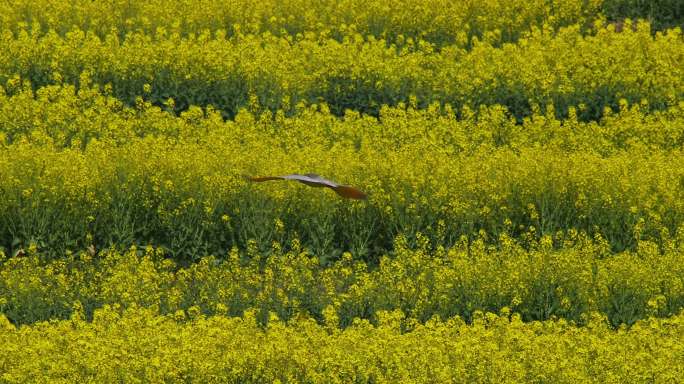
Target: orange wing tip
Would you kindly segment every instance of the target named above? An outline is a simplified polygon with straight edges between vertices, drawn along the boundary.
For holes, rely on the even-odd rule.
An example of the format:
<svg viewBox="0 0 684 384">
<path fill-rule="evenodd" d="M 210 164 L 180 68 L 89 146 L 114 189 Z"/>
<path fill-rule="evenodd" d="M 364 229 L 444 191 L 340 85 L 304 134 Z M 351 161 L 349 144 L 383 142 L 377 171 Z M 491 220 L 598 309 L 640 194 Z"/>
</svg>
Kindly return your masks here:
<svg viewBox="0 0 684 384">
<path fill-rule="evenodd" d="M 362 200 L 367 200 L 367 194 L 353 187 L 341 185 L 334 189 L 337 193 L 339 195 L 346 198 Z"/>
</svg>

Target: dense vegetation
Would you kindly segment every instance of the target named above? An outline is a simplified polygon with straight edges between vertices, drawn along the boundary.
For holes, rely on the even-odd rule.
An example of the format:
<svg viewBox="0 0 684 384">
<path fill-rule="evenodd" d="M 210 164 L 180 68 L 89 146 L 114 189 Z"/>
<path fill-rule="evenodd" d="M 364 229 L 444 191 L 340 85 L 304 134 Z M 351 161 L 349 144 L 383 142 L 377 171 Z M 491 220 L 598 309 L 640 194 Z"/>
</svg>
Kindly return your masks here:
<svg viewBox="0 0 684 384">
<path fill-rule="evenodd" d="M 224 122 L 218 113 L 194 108 L 176 117 L 144 102 L 134 109 L 123 106 L 116 98 L 93 91 L 53 86 L 41 88 L 35 95 L 27 89 L 11 97 L 0 97 L 0 118 L 4 139 L 0 169 L 5 197 L 0 203 L 0 243 L 9 255 L 34 243 L 54 257 L 92 245 L 98 247 L 144 245 L 163 247 L 178 261 L 194 261 L 208 254 L 223 256 L 235 245 L 243 249 L 253 240 L 261 251 L 268 251 L 275 240 L 285 247 L 295 238 L 324 260 L 337 258 L 344 250 L 370 261 L 390 251 L 395 237 L 403 233 L 412 245 L 420 232 L 434 245 L 453 246 L 463 235 L 472 240 L 483 235 L 494 241 L 504 233 L 523 243 L 528 234 L 561 236 L 571 230 L 603 236 L 615 252 L 634 248 L 638 239 L 661 243 L 682 236 L 684 161 L 681 151 L 684 115 L 681 105 L 649 114 L 640 105 L 623 104 L 620 112 L 607 115 L 599 122 L 581 122 L 574 118 L 560 120 L 551 115 L 536 115 L 519 125 L 500 107 L 482 108 L 459 119 L 435 107 L 425 110 L 385 108 L 379 120 L 350 112 L 341 120 L 318 108 L 303 108 L 297 116 L 239 114 L 235 121 Z M 246 182 L 241 175 L 314 171 L 367 190 L 371 197 L 367 202 L 340 201 L 335 194 L 290 184 L 253 185 Z"/>
<path fill-rule="evenodd" d="M 383 257 L 376 268 L 347 254 L 327 267 L 317 258 L 293 244 L 294 250 L 286 253 L 276 244 L 268 256 L 260 253 L 252 243 L 244 258 L 236 248 L 223 259 L 208 256 L 186 268 L 179 267 L 158 249 L 132 249 L 122 253 L 107 249 L 96 256 L 89 251 L 46 262 L 32 248 L 26 257 L 15 257 L 4 262 L 0 271 L 0 309 L 13 323 L 31 323 L 73 316 L 75 302 L 89 320 L 96 309 L 108 305 L 123 309 L 137 306 L 149 308 L 159 315 L 194 310 L 207 315 L 241 316 L 245 311 L 254 311 L 261 323 L 266 324 L 271 313 L 286 321 L 301 316 L 322 320 L 327 315 L 334 315 L 344 328 L 358 317 L 375 321 L 377 312 L 400 310 L 411 319 L 423 322 L 435 316 L 446 319 L 456 316 L 470 322 L 476 312 L 499 312 L 508 307 L 526 321 L 563 318 L 582 325 L 595 312 L 601 313 L 612 325 L 629 324 L 649 316 L 666 316 L 678 313 L 684 306 L 684 250 L 673 245 L 663 255 L 653 243 L 642 242 L 637 252 L 610 256 L 606 244 L 576 234 L 574 238 L 566 240 L 563 250 L 552 250 L 552 238 L 545 238 L 528 249 L 516 245 L 507 236 L 500 239 L 500 250 L 485 246 L 481 240 L 469 245 L 464 243 L 447 251 L 440 247 L 432 250 L 424 237 L 420 249 L 410 250 L 404 237 L 398 238 L 394 248 L 396 255 Z"/>
<path fill-rule="evenodd" d="M 219 383 L 269 382 L 292 383 L 391 383 L 395 382 L 438 383 L 540 382 L 546 383 L 637 382 L 677 382 L 682 376 L 681 356 L 684 352 L 684 314 L 663 320 L 655 318 L 636 324 L 629 329 L 612 330 L 601 317 L 592 318 L 586 327 L 578 328 L 563 320 L 525 323 L 510 313 L 479 315 L 470 326 L 456 318 L 445 321 L 433 319 L 424 324 L 410 322 L 405 326 L 402 312 L 382 312 L 379 326 L 360 320 L 344 330 L 337 329 L 334 317 L 323 325 L 303 318 L 285 324 L 274 317 L 266 329 L 258 325 L 251 314 L 236 318 L 218 315 L 206 318 L 193 311 L 160 317 L 144 309 L 132 309 L 121 315 L 107 307 L 98 311 L 93 322 L 85 322 L 77 314 L 70 320 L 40 323 L 17 330 L 0 316 L 0 348 L 7 352 L 0 355 L 0 378 L 6 382 L 64 381 L 182 383 L 188 382 Z M 401 330 L 407 325 L 409 332 Z"/>
<path fill-rule="evenodd" d="M 678 104 L 684 94 L 684 45 L 680 30 L 671 30 L 652 36 L 649 26 L 643 23 L 617 34 L 613 25 L 602 27 L 594 34 L 584 36 L 576 25 L 554 32 L 544 27 L 531 29 L 515 42 L 497 46 L 489 38 L 478 42 L 470 49 L 452 44 L 439 49 L 428 41 L 410 39 L 399 45 L 351 31 L 340 41 L 313 32 L 297 36 L 276 36 L 268 33 L 227 37 L 225 31 L 204 31 L 187 35 L 161 29 L 152 34 L 132 32 L 121 38 L 113 32 L 101 37 L 92 32 L 76 29 L 61 35 L 51 30 L 45 33 L 27 26 L 15 33 L 5 30 L 0 37 L 0 84 L 7 84 L 6 92 L 14 95 L 26 80 L 35 88 L 63 82 L 81 87 L 94 83 L 132 107 L 140 95 L 154 104 L 176 112 L 185 110 L 191 105 L 212 106 L 231 119 L 242 107 L 294 114 L 299 104 L 325 103 L 335 115 L 343 115 L 347 109 L 377 115 L 383 105 L 395 106 L 403 103 L 425 108 L 433 104 L 450 105 L 459 116 L 483 106 L 502 105 L 518 120 L 551 110 L 559 117 L 568 117 L 570 108 L 575 107 L 579 120 L 596 120 L 603 116 L 607 107 L 617 111 L 621 98 L 630 103 L 642 103 L 645 110 L 661 110 Z"/>
<path fill-rule="evenodd" d="M 377 0 L 232 2 L 119 0 L 106 2 L 37 0 L 0 3 L 0 381 L 283 382 L 669 382 L 683 375 L 684 241 L 684 47 L 680 1 L 595 0 L 465 1 L 414 0 L 396 3 Z M 252 184 L 243 176 L 295 173 L 313 172 L 368 192 L 368 201 L 345 201 L 330 191 L 284 182 Z"/>
</svg>

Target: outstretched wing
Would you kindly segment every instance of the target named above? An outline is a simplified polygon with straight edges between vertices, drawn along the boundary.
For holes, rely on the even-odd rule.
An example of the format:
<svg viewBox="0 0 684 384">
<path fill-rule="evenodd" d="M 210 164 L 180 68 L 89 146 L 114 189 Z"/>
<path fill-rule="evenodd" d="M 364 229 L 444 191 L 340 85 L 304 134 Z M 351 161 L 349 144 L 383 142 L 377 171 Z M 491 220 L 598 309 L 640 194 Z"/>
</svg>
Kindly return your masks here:
<svg viewBox="0 0 684 384">
<path fill-rule="evenodd" d="M 366 199 L 367 195 L 363 192 L 353 187 L 345 185 L 341 185 L 326 179 L 316 174 L 309 173 L 307 174 L 293 174 L 278 176 L 273 176 L 255 177 L 245 176 L 249 181 L 259 182 L 275 180 L 293 180 L 298 181 L 306 185 L 314 187 L 326 187 L 334 190 L 341 197 L 353 199 Z"/>
<path fill-rule="evenodd" d="M 338 184 L 331 181 L 323 178 L 315 174 L 304 174 L 306 175 L 298 174 L 293 174 L 278 176 L 271 176 L 257 177 L 245 176 L 246 179 L 252 181 L 257 182 L 261 182 L 275 180 L 293 180 L 298 181 L 307 185 L 317 187 L 324 187 L 334 188 L 338 186 Z"/>
<path fill-rule="evenodd" d="M 305 175 L 297 174 L 285 175 L 284 178 L 290 180 L 295 180 L 310 186 L 317 187 L 325 187 L 334 188 L 338 186 L 338 184 L 334 182 L 321 177 L 316 174 L 310 173 Z"/>
</svg>

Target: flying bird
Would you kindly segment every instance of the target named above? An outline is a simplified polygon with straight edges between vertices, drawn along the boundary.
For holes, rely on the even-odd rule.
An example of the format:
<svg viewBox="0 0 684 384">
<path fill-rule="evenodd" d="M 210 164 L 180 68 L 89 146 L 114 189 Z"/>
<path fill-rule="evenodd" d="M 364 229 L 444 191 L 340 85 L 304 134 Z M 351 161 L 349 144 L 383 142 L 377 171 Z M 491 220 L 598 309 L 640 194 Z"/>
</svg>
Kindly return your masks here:
<svg viewBox="0 0 684 384">
<path fill-rule="evenodd" d="M 295 180 L 312 187 L 326 187 L 332 189 L 340 196 L 346 198 L 363 200 L 367 199 L 367 195 L 359 189 L 346 185 L 341 185 L 326 179 L 316 174 L 309 173 L 304 175 L 298 174 L 292 174 L 280 176 L 273 176 L 255 177 L 245 176 L 249 181 L 256 182 L 261 182 L 275 180 Z"/>
</svg>

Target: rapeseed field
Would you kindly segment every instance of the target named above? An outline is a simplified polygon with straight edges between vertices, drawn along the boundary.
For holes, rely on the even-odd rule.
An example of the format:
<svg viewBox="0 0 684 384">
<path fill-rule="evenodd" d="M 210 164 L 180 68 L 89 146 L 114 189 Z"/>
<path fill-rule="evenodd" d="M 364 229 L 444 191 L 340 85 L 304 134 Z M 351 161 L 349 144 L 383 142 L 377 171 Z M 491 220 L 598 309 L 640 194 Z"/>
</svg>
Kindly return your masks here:
<svg viewBox="0 0 684 384">
<path fill-rule="evenodd" d="M 153 1 L 17 0 L 0 3 L 0 382 L 458 383 L 684 382 L 684 13 L 679 0 L 390 1 L 380 0 Z M 275 176 L 313 173 L 362 190 L 367 200 L 345 200 L 332 191 L 291 181 L 250 182 L 249 176 Z"/>
</svg>

